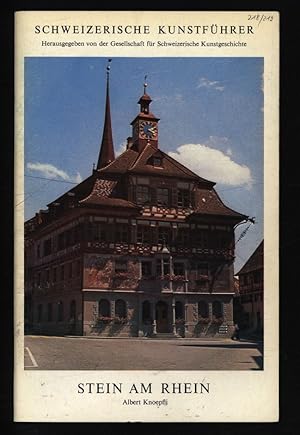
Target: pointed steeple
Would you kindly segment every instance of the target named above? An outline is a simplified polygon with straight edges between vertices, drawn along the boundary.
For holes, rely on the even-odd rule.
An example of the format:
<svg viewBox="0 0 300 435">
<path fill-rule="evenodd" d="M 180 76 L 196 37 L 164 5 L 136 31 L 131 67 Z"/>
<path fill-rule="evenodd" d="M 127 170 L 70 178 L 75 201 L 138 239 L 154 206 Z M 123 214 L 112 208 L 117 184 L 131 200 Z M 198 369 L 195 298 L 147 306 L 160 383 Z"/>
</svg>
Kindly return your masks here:
<svg viewBox="0 0 300 435">
<path fill-rule="evenodd" d="M 106 166 L 113 161 L 114 161 L 115 157 L 112 134 L 111 119 L 110 108 L 109 85 L 109 73 L 110 67 L 108 63 L 107 70 L 106 94 L 105 117 L 103 131 L 102 141 L 98 160 L 97 169 L 100 169 Z M 111 62 L 110 58 L 107 62 Z"/>
</svg>

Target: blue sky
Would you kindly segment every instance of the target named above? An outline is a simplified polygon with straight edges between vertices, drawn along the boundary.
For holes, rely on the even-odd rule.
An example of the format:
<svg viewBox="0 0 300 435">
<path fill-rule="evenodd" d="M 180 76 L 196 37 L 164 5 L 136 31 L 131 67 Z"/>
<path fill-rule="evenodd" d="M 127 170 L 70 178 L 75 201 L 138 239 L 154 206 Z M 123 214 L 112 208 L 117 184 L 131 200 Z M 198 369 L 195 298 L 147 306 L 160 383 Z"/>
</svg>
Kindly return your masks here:
<svg viewBox="0 0 300 435">
<path fill-rule="evenodd" d="M 216 189 L 226 205 L 247 215 L 256 217 L 256 224 L 251 226 L 245 237 L 237 244 L 235 271 L 240 268 L 263 238 L 263 58 L 225 58 L 113 58 L 111 65 L 110 84 L 112 124 L 115 149 L 117 153 L 121 152 L 127 137 L 131 135 L 130 123 L 138 112 L 137 102 L 143 91 L 144 74 L 147 74 L 148 92 L 153 100 L 151 107 L 154 114 L 161 119 L 159 125 L 159 147 L 203 177 L 217 182 Z M 39 57 L 25 59 L 25 175 L 25 219 L 31 218 L 39 209 L 46 209 L 46 205 L 71 187 L 73 183 L 85 178 L 91 174 L 93 163 L 97 162 L 101 140 L 104 114 L 106 58 Z M 241 225 L 236 232 L 237 239 L 247 225 Z M 44 177 L 52 180 L 46 180 L 32 177 Z"/>
</svg>

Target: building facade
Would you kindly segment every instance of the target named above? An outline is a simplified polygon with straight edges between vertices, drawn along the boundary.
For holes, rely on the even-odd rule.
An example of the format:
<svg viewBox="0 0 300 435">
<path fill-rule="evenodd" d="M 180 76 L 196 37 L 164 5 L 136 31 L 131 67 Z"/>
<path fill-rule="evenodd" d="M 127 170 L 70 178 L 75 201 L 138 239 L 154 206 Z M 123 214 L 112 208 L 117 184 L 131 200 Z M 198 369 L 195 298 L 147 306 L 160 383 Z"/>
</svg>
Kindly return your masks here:
<svg viewBox="0 0 300 435">
<path fill-rule="evenodd" d="M 151 99 L 144 84 L 144 92 L 138 102 L 141 109 L 131 124 L 133 133 L 127 140 L 127 149 L 115 159 L 111 122 L 108 72 L 103 134 L 97 166 L 89 177 L 54 201 L 25 223 L 25 317 L 29 330 L 35 333 L 115 336 L 159 336 L 165 334 L 185 337 L 230 335 L 233 328 L 233 306 L 234 284 L 233 269 L 235 237 L 234 227 L 248 218 L 224 205 L 214 188 L 215 183 L 200 177 L 162 151 L 159 146 L 159 120 L 150 110 Z"/>
<path fill-rule="evenodd" d="M 263 240 L 238 273 L 239 281 L 239 291 L 234 302 L 236 320 L 242 328 L 257 332 L 262 333 L 263 329 L 264 284 L 264 261 L 263 257 L 264 253 Z"/>
</svg>

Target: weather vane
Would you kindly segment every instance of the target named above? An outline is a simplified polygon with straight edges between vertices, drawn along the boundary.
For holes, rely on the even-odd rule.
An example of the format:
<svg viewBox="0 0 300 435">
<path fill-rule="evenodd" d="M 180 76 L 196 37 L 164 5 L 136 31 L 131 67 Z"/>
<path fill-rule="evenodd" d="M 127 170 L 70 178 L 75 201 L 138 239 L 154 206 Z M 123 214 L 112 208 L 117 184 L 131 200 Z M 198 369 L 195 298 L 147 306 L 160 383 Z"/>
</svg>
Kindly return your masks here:
<svg viewBox="0 0 300 435">
<path fill-rule="evenodd" d="M 146 89 L 147 85 L 146 81 L 147 79 L 147 75 L 145 75 L 144 78 L 144 95 L 146 93 Z"/>
</svg>

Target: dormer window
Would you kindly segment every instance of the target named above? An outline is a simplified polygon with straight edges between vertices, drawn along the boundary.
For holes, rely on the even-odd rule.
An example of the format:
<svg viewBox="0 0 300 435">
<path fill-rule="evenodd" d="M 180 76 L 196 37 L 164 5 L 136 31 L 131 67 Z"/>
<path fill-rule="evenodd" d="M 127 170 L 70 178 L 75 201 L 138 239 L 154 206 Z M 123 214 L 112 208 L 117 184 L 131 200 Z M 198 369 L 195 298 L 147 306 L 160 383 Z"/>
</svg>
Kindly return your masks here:
<svg viewBox="0 0 300 435">
<path fill-rule="evenodd" d="M 162 167 L 162 159 L 159 157 L 153 157 L 153 166 L 156 167 Z"/>
</svg>

